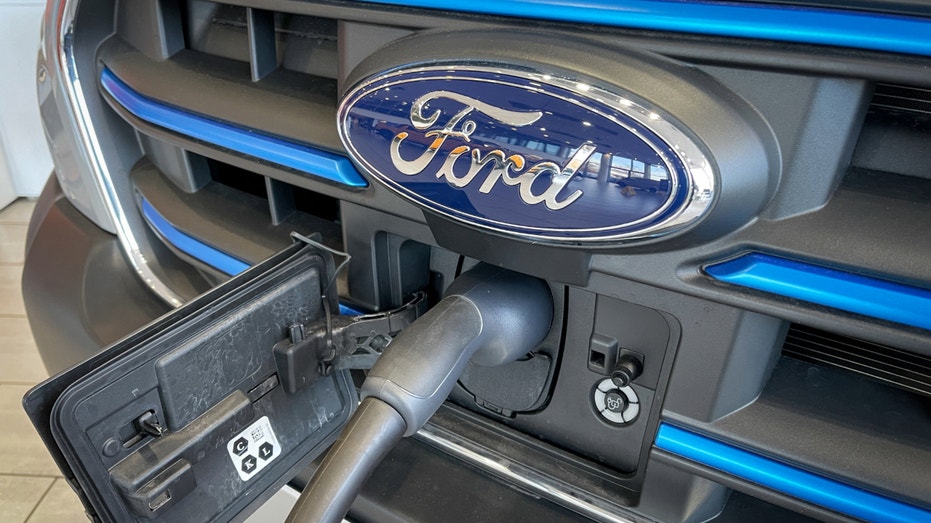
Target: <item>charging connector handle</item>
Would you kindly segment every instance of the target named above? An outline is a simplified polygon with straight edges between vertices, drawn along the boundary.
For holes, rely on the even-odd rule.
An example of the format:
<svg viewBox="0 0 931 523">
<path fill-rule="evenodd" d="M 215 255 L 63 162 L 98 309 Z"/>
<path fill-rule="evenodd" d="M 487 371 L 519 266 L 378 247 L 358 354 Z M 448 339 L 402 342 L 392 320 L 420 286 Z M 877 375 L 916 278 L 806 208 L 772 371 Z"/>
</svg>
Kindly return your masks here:
<svg viewBox="0 0 931 523">
<path fill-rule="evenodd" d="M 337 522 L 341 520 L 366 479 L 381 459 L 401 437 L 415 434 L 441 406 L 469 361 L 484 366 L 501 365 L 515 360 L 533 350 L 545 337 L 551 326 L 553 315 L 552 295 L 548 286 L 540 279 L 481 264 L 455 280 L 442 301 L 400 333 L 391 343 L 369 373 L 361 389 L 362 404 L 322 463 L 289 516 L 287 522 Z"/>
<path fill-rule="evenodd" d="M 310 522 L 341 522 L 357 494 L 374 469 L 401 438 L 405 427 L 402 419 L 395 410 L 383 402 L 373 399 L 363 400 L 315 473 L 314 478 L 301 495 L 285 523 Z"/>
<path fill-rule="evenodd" d="M 360 391 L 361 398 L 375 397 L 389 404 L 399 412 L 407 424 L 406 437 L 420 429 L 445 400 L 469 361 L 479 365 L 494 366 L 513 361 L 533 350 L 542 340 L 550 328 L 553 311 L 551 291 L 541 280 L 484 264 L 460 276 L 450 287 L 445 298 L 436 306 L 413 323 L 396 338 L 369 373 Z"/>
</svg>

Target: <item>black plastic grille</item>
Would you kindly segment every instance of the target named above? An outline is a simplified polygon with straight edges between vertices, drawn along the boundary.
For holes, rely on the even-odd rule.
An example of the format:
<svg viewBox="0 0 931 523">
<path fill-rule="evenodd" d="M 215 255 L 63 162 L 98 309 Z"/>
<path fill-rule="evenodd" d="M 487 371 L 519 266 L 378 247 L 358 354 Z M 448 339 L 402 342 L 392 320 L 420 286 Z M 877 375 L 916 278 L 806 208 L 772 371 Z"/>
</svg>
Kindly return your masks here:
<svg viewBox="0 0 931 523">
<path fill-rule="evenodd" d="M 797 324 L 793 324 L 788 332 L 783 349 L 783 355 L 808 362 L 842 368 L 927 397 L 931 397 L 931 357 L 925 356 L 891 347 L 833 333 Z"/>
<path fill-rule="evenodd" d="M 931 118 L 931 89 L 889 84 L 877 84 L 874 93 L 870 108 L 886 111 L 895 111 L 920 117 Z"/>
<path fill-rule="evenodd" d="M 275 69 L 280 68 L 300 73 L 335 79 L 337 74 L 337 21 L 332 19 L 247 8 L 202 0 L 190 0 L 187 4 L 182 23 L 185 28 L 186 48 L 202 53 L 250 63 L 258 71 L 255 81 Z"/>
</svg>

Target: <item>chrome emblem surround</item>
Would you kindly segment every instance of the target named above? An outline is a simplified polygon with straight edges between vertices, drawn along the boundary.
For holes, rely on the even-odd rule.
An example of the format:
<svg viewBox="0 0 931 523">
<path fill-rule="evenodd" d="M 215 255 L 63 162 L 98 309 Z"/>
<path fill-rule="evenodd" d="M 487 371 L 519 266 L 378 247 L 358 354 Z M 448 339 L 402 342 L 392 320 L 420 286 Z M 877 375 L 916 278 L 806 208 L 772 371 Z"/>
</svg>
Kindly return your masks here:
<svg viewBox="0 0 931 523">
<path fill-rule="evenodd" d="M 506 64 L 456 62 L 434 65 L 401 67 L 366 79 L 349 90 L 339 107 L 337 116 L 339 135 L 351 158 L 371 177 L 406 199 L 459 222 L 526 240 L 563 244 L 617 244 L 661 238 L 683 230 L 705 218 L 716 198 L 717 168 L 698 142 L 668 114 L 631 94 L 570 78 Z M 444 86 L 459 80 L 499 89 L 508 88 L 551 98 L 558 103 L 574 106 L 615 124 L 628 139 L 644 143 L 659 159 L 658 170 L 669 174 L 665 200 L 642 216 L 612 224 L 610 217 L 599 216 L 590 226 L 578 225 L 580 218 L 595 217 L 595 211 L 584 208 L 587 188 L 577 186 L 580 173 L 598 148 L 584 136 L 585 126 L 593 125 L 588 121 L 577 122 L 580 135 L 563 157 L 535 162 L 505 145 L 472 142 L 479 125 L 474 117 L 480 116 L 513 130 L 546 123 L 541 118 L 554 113 L 530 108 L 517 111 L 491 102 L 473 90 L 464 93 Z M 512 209 L 523 205 L 553 213 L 547 224 L 515 223 L 507 217 L 509 211 L 481 215 L 424 193 L 410 185 L 416 180 L 445 181 L 449 189 L 471 190 L 476 199 L 496 192 L 498 199 L 510 198 L 512 205 L 498 207 Z M 439 86 L 413 99 L 386 102 L 404 105 L 405 129 L 400 129 L 397 117 L 400 105 L 393 108 L 394 116 L 357 108 L 363 101 L 396 88 L 423 84 L 433 82 Z M 397 127 L 390 137 L 380 136 L 377 152 L 372 153 L 372 130 L 365 136 L 356 136 L 361 118 L 390 127 Z M 401 152 L 404 142 L 413 140 L 415 131 L 421 134 L 417 138 L 431 142 L 413 154 Z M 430 103 L 441 99 L 459 104 L 459 111 L 429 108 Z M 575 212 L 573 227 L 559 227 L 560 213 Z M 548 177 L 548 186 L 537 181 Z M 629 196 L 640 189 L 630 189 Z"/>
</svg>

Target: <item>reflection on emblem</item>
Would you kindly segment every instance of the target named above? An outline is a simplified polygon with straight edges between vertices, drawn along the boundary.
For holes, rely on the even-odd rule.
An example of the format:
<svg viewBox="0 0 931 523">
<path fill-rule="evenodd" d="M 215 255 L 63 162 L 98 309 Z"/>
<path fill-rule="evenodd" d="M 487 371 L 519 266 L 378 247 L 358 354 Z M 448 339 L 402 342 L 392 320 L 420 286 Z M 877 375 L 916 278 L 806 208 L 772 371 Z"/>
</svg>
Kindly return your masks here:
<svg viewBox="0 0 931 523">
<path fill-rule="evenodd" d="M 551 210 L 562 209 L 580 197 L 582 193 L 579 189 L 560 201 L 557 196 L 576 172 L 589 158 L 596 148 L 585 143 L 576 151 L 563 168 L 552 162 L 540 162 L 527 169 L 525 173 L 518 175 L 514 174 L 525 169 L 526 159 L 520 153 L 505 157 L 505 152 L 498 148 L 484 153 L 480 149 L 462 145 L 451 150 L 436 174 L 437 178 L 445 179 L 450 185 L 461 188 L 468 185 L 483 171 L 487 172 L 487 176 L 478 191 L 487 195 L 499 180 L 505 184 L 519 187 L 520 197 L 523 202 L 532 205 L 543 203 Z M 543 114 L 539 111 L 517 112 L 495 107 L 464 95 L 446 91 L 436 91 L 422 96 L 412 105 L 410 120 L 417 130 L 428 130 L 441 116 L 442 111 L 438 109 L 428 118 L 423 118 L 422 111 L 426 102 L 439 98 L 446 98 L 464 103 L 465 107 L 448 120 L 443 129 L 427 131 L 423 137 L 437 137 L 419 157 L 411 161 L 404 160 L 400 154 L 401 143 L 409 136 L 407 132 L 399 132 L 391 143 L 391 157 L 394 167 L 406 175 L 419 175 L 432 161 L 448 137 L 456 137 L 468 142 L 476 129 L 476 123 L 472 120 L 461 120 L 475 109 L 502 124 L 522 127 L 536 122 Z M 540 175 L 548 176 L 551 180 L 549 186 L 539 195 L 533 193 L 532 186 Z M 460 176 L 455 173 L 455 166 L 460 156 L 470 152 L 468 166 L 465 173 Z"/>
<path fill-rule="evenodd" d="M 402 70 L 362 83 L 348 94 L 339 110 L 340 135 L 350 155 L 369 174 L 403 196 L 431 210 L 469 224 L 530 239 L 573 243 L 623 241 L 655 237 L 682 229 L 700 218 L 712 203 L 715 176 L 701 149 L 667 118 L 627 98 L 577 81 L 501 68 L 455 66 Z"/>
</svg>

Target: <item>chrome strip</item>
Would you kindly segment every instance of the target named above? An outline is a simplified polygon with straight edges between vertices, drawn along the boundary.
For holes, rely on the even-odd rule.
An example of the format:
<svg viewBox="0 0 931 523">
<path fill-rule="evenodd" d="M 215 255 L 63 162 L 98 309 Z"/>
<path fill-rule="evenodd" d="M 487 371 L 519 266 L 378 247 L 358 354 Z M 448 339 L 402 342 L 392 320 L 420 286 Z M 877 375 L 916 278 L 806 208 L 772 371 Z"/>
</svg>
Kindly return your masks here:
<svg viewBox="0 0 931 523">
<path fill-rule="evenodd" d="M 622 507 L 600 499 L 595 499 L 588 493 L 551 477 L 543 475 L 525 465 L 511 460 L 428 422 L 428 423 L 413 436 L 419 440 L 528 490 L 550 501 L 597 521 L 608 523 L 636 523 L 631 514 L 626 514 Z"/>
<path fill-rule="evenodd" d="M 80 140 L 90 167 L 98 182 L 97 187 L 100 196 L 103 200 L 119 241 L 133 268 L 145 284 L 162 299 L 174 307 L 183 305 L 183 299 L 158 278 L 149 265 L 129 224 L 114 186 L 87 107 L 72 48 L 75 16 L 80 0 L 63 0 L 63 5 L 58 9 L 56 22 L 57 38 L 55 39 L 57 67 L 62 76 L 64 89 L 73 113 L 70 119 Z"/>
</svg>

